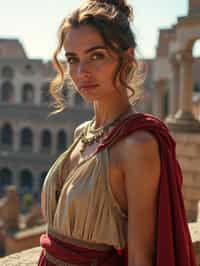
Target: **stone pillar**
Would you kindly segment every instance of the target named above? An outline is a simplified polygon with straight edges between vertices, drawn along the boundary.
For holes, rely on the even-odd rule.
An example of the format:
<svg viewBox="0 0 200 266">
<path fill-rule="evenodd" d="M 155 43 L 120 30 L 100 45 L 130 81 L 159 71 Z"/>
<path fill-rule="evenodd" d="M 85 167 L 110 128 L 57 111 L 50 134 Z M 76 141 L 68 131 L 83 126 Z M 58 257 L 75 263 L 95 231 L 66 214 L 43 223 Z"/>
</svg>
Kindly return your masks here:
<svg viewBox="0 0 200 266">
<path fill-rule="evenodd" d="M 38 153 L 39 155 L 40 151 L 40 146 L 41 136 L 40 132 L 41 133 L 39 128 L 35 128 L 33 131 L 33 136 L 34 134 L 33 139 L 33 151 L 34 153 Z"/>
<path fill-rule="evenodd" d="M 20 149 L 20 136 L 21 128 L 17 126 L 15 126 L 14 129 L 14 133 L 13 137 L 14 135 L 13 148 L 14 152 L 18 152 Z"/>
<path fill-rule="evenodd" d="M 33 185 L 32 192 L 35 193 L 33 194 L 38 193 L 38 189 L 39 183 L 38 184 L 39 180 L 38 182 L 39 176 L 37 170 L 36 172 L 32 171 L 33 179 Z"/>
<path fill-rule="evenodd" d="M 18 104 L 22 103 L 21 90 L 22 92 L 22 84 L 20 82 L 16 82 L 15 85 L 15 103 Z"/>
<path fill-rule="evenodd" d="M 178 61 L 179 59 L 180 67 L 180 83 L 179 104 L 179 109 L 172 120 L 167 121 L 168 125 L 172 130 L 186 132 L 199 132 L 200 130 L 200 123 L 195 119 L 193 114 L 192 113 L 192 99 L 193 89 L 192 68 L 192 64 L 193 60 L 192 55 L 192 51 L 188 50 L 189 51 L 181 51 L 177 56 Z"/>
<path fill-rule="evenodd" d="M 179 104 L 180 78 L 180 66 L 178 61 L 175 55 L 173 55 L 170 59 L 170 61 L 172 69 L 172 82 L 170 86 L 169 93 L 169 114 L 166 120 L 167 123 L 174 119 L 174 117 L 176 113 L 179 108 Z"/>
<path fill-rule="evenodd" d="M 170 105 L 169 112 L 170 110 L 170 115 L 174 116 L 177 111 L 179 107 L 179 100 L 180 76 L 180 66 L 177 60 L 174 57 L 171 62 L 173 75 L 172 78 L 172 86 L 170 86 L 170 98 L 169 96 Z"/>
<path fill-rule="evenodd" d="M 159 80 L 155 82 L 155 86 L 153 104 L 153 111 L 154 115 L 160 118 L 163 118 L 163 106 L 164 100 L 163 102 L 164 92 L 164 84 L 165 86 L 164 80 Z"/>
<path fill-rule="evenodd" d="M 179 57 L 180 63 L 180 87 L 179 110 L 177 114 L 177 118 L 182 118 L 193 117 L 192 112 L 192 96 L 193 88 L 192 69 L 192 64 L 193 60 L 191 51 L 186 51 L 181 53 Z"/>
<path fill-rule="evenodd" d="M 34 102 L 36 105 L 40 105 L 41 99 L 41 91 L 39 81 L 38 84 L 36 83 L 37 88 L 36 86 L 35 88 L 35 92 L 34 90 L 35 95 Z"/>
</svg>

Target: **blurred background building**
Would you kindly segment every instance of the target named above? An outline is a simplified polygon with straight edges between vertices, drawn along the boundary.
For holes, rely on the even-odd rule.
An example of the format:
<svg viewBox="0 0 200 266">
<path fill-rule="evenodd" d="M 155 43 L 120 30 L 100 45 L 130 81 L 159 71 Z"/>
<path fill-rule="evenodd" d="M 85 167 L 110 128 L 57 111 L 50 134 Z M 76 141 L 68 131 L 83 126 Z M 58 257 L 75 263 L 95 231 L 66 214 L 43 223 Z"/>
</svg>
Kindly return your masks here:
<svg viewBox="0 0 200 266">
<path fill-rule="evenodd" d="M 3 195 L 4 187 L 13 184 L 16 186 L 18 194 L 22 195 L 26 192 L 30 193 L 37 198 L 39 194 L 45 176 L 50 165 L 60 153 L 64 151 L 72 140 L 74 128 L 82 121 L 91 117 L 91 107 L 84 102 L 79 94 L 69 88 L 65 87 L 62 92 L 68 103 L 67 110 L 61 114 L 55 115 L 48 118 L 48 116 L 53 109 L 48 106 L 51 101 L 49 90 L 49 82 L 55 75 L 50 62 L 45 63 L 41 60 L 29 59 L 26 54 L 19 40 L 11 39 L 0 39 L 0 195 Z"/>
</svg>

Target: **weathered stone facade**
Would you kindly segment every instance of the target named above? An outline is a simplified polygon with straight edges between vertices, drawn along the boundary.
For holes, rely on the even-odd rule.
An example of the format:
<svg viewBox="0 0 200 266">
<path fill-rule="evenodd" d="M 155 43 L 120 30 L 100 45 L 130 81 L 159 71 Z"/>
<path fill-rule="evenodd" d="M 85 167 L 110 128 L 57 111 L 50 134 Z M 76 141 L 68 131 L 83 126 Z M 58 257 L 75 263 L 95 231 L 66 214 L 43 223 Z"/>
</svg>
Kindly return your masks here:
<svg viewBox="0 0 200 266">
<path fill-rule="evenodd" d="M 0 39 L 0 197 L 3 192 L 4 186 L 11 184 L 15 185 L 19 194 L 22 195 L 26 192 L 32 193 L 35 196 L 39 197 L 41 186 L 45 176 L 50 166 L 60 153 L 64 151 L 71 142 L 73 138 L 73 132 L 75 127 L 82 122 L 91 118 L 92 114 L 91 106 L 84 101 L 79 94 L 65 86 L 62 92 L 67 101 L 67 109 L 62 113 L 48 117 L 53 110 L 49 105 L 52 100 L 49 94 L 49 88 L 50 80 L 55 76 L 55 72 L 49 62 L 44 62 L 41 60 L 28 58 L 21 43 L 17 40 Z"/>
</svg>

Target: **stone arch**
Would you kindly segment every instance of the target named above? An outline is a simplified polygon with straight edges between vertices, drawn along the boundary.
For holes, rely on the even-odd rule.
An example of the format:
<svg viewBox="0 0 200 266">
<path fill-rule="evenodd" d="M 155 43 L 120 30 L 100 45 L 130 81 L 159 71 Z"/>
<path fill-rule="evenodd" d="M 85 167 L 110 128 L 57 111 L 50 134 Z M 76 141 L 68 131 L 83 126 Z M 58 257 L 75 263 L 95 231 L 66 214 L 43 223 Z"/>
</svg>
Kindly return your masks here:
<svg viewBox="0 0 200 266">
<path fill-rule="evenodd" d="M 22 103 L 34 103 L 35 88 L 34 87 L 31 83 L 25 83 L 22 87 Z"/>
<path fill-rule="evenodd" d="M 188 16 L 180 18 L 176 28 L 176 38 L 178 45 L 178 47 L 179 51 L 183 51 L 188 50 L 186 51 L 191 51 L 193 46 L 196 41 L 196 40 L 200 39 L 200 24 L 199 17 L 197 16 Z"/>
<path fill-rule="evenodd" d="M 10 80 L 14 78 L 14 71 L 12 67 L 7 65 L 5 66 L 3 66 L 1 73 L 1 75 L 2 79 L 6 80 Z"/>
<path fill-rule="evenodd" d="M 66 149 L 67 145 L 67 136 L 66 132 L 62 129 L 61 131 L 60 129 L 57 135 L 57 151 L 60 152 L 64 151 Z"/>
<path fill-rule="evenodd" d="M 27 169 L 23 169 L 20 173 L 19 178 L 19 184 L 20 190 L 22 193 L 27 192 L 32 192 L 33 190 L 33 176 L 31 171 Z"/>
<path fill-rule="evenodd" d="M 9 123 L 5 123 L 2 127 L 1 132 L 1 144 L 10 147 L 13 145 L 13 131 L 12 127 Z"/>
<path fill-rule="evenodd" d="M 1 168 L 0 171 L 0 193 L 2 193 L 2 192 L 6 186 L 11 185 L 13 181 L 13 175 L 12 171 L 8 168 Z"/>
<path fill-rule="evenodd" d="M 198 39 L 194 42 L 192 51 L 194 59 L 195 58 L 200 58 L 200 38 Z"/>
<path fill-rule="evenodd" d="M 51 150 L 52 142 L 52 135 L 50 131 L 51 130 L 45 129 L 41 132 L 41 151 L 44 152 L 49 152 Z"/>
<path fill-rule="evenodd" d="M 192 77 L 193 75 L 193 48 L 194 44 L 200 37 L 200 22 L 199 18 L 200 12 L 200 2 L 195 0 L 190 0 L 189 5 L 189 12 L 187 16 L 180 17 L 176 26 L 176 35 L 171 44 L 169 48 L 169 52 L 170 58 L 173 58 L 175 63 L 173 63 L 172 68 L 173 77 L 172 80 L 172 84 L 170 92 L 170 100 L 171 106 L 175 106 L 175 102 L 173 102 L 174 97 L 175 99 L 176 89 L 178 92 L 178 106 L 176 113 L 171 112 L 167 120 L 168 126 L 173 130 L 178 130 L 186 132 L 200 132 L 200 124 L 198 120 L 194 117 L 193 110 L 193 97 L 194 81 Z M 171 110 L 175 110 L 175 108 L 171 108 Z"/>
<path fill-rule="evenodd" d="M 4 103 L 13 103 L 14 101 L 14 87 L 11 81 L 5 81 L 2 83 L 1 90 L 1 101 Z"/>
<path fill-rule="evenodd" d="M 29 128 L 23 128 L 20 133 L 20 147 L 22 151 L 31 151 L 33 146 L 33 134 L 31 129 Z"/>
</svg>

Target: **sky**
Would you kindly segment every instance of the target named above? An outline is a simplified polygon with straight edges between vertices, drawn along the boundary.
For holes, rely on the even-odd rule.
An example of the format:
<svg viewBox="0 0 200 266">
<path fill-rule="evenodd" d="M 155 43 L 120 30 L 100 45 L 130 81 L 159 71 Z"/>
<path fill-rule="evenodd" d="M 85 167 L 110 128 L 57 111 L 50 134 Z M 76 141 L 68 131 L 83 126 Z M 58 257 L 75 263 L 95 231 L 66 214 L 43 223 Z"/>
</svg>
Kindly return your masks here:
<svg viewBox="0 0 200 266">
<path fill-rule="evenodd" d="M 22 0 L 0 0 L 0 38 L 17 38 L 22 43 L 29 58 L 40 58 L 44 60 L 48 60 L 52 58 L 52 54 L 57 44 L 57 30 L 63 18 L 72 10 L 77 7 L 84 0 L 36 0 L 32 1 Z M 156 48 L 158 37 L 158 30 L 164 28 L 169 28 L 177 22 L 177 18 L 183 16 L 187 15 L 188 9 L 188 0 L 129 0 L 128 2 L 134 7 L 135 19 L 132 28 L 135 34 L 138 47 L 137 51 L 138 57 L 151 58 L 155 56 Z M 200 56 L 200 41 L 195 44 L 193 53 Z"/>
</svg>

